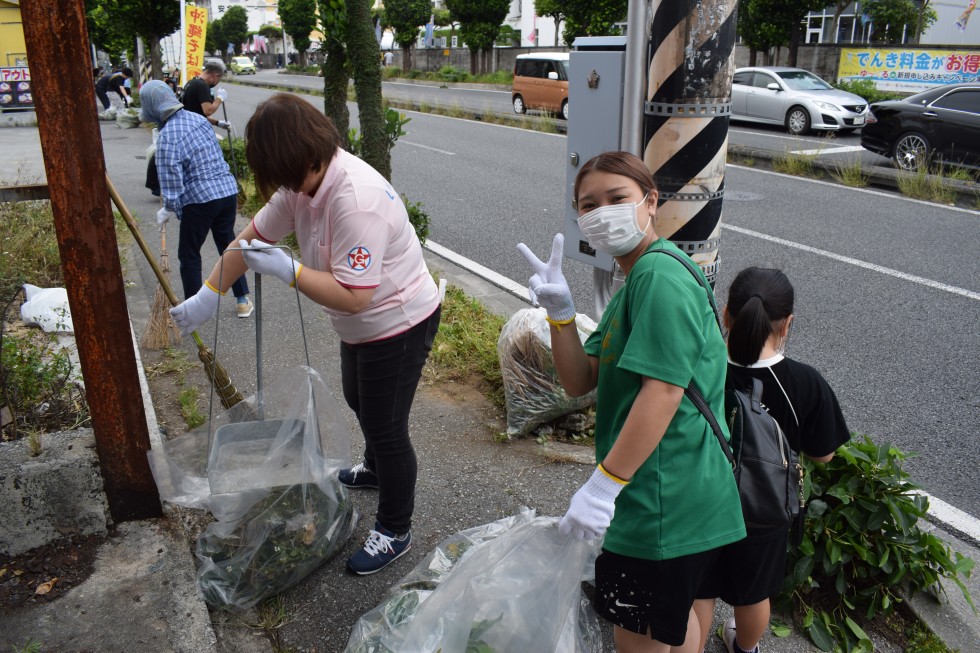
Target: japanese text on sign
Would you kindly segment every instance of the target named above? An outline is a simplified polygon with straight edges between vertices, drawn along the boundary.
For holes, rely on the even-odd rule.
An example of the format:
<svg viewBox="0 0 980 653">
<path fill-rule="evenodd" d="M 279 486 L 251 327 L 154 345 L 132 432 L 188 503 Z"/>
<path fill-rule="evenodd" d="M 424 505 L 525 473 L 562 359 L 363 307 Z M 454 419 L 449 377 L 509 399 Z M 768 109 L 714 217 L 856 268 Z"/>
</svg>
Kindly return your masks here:
<svg viewBox="0 0 980 653">
<path fill-rule="evenodd" d="M 844 81 L 867 80 L 874 81 L 877 88 L 884 90 L 917 92 L 940 85 L 964 82 L 980 82 L 980 53 L 967 51 L 859 48 L 846 48 L 841 51 L 838 79 Z"/>
<path fill-rule="evenodd" d="M 187 76 L 188 80 L 201 74 L 204 61 L 206 32 L 208 12 L 205 8 L 189 5 L 185 8 L 185 23 L 184 46 Z"/>
</svg>

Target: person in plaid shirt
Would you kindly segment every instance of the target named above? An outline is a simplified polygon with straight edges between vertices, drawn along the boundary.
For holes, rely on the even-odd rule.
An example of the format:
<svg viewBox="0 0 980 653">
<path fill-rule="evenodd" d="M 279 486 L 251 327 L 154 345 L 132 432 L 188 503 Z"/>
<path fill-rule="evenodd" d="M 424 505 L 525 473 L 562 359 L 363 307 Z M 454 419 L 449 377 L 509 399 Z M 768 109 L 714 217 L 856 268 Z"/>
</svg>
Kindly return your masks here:
<svg viewBox="0 0 980 653">
<path fill-rule="evenodd" d="M 220 255 L 234 239 L 237 204 L 237 186 L 222 153 L 210 124 L 205 117 L 183 109 L 170 87 L 163 82 L 154 80 L 144 85 L 141 91 L 141 120 L 157 123 L 160 129 L 155 156 L 163 206 L 157 214 L 158 224 L 163 225 L 173 216 L 180 220 L 178 255 L 181 280 L 185 299 L 193 296 L 202 288 L 202 261 L 200 250 L 210 232 Z M 248 318 L 255 308 L 249 298 L 246 278 L 243 274 L 232 285 L 239 317 Z"/>
</svg>

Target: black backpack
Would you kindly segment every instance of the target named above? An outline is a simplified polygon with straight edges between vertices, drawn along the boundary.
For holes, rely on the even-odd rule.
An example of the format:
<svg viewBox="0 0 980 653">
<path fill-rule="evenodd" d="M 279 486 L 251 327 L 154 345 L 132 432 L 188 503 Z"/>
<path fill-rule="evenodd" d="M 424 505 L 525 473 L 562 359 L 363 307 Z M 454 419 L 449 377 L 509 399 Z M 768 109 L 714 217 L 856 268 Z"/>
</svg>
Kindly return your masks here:
<svg viewBox="0 0 980 653">
<path fill-rule="evenodd" d="M 725 454 L 732 466 L 741 501 L 743 518 L 748 526 L 763 527 L 793 526 L 795 541 L 802 534 L 803 498 L 803 470 L 798 453 L 791 448 L 782 429 L 762 403 L 762 382 L 758 379 L 752 379 L 751 387 L 736 387 L 730 375 L 726 379 L 725 406 L 733 446 L 728 445 L 718 422 L 693 380 L 684 392 L 708 421 Z M 711 289 L 705 285 L 689 257 L 671 250 L 651 250 L 666 253 L 684 264 L 706 291 L 720 328 L 721 322 Z M 794 415 L 796 415 L 788 396 L 773 373 Z"/>
</svg>

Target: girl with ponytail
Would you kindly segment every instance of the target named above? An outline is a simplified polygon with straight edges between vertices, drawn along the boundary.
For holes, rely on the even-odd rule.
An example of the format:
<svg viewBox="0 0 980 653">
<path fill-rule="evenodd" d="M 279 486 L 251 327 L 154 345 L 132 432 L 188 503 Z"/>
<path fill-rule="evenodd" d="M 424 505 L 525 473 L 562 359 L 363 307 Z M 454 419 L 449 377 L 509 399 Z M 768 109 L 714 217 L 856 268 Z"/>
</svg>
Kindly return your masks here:
<svg viewBox="0 0 980 653">
<path fill-rule="evenodd" d="M 736 387 L 750 386 L 753 378 L 762 380 L 764 405 L 783 430 L 792 448 L 818 462 L 831 461 L 836 449 L 849 440 L 849 433 L 835 394 L 821 374 L 811 366 L 786 357 L 783 352 L 794 317 L 794 289 L 785 274 L 778 270 L 752 267 L 740 271 L 730 287 L 723 318 L 728 334 L 729 376 Z M 761 528 L 746 524 L 748 538 L 725 546 L 713 569 L 706 576 L 695 602 L 701 633 L 700 650 L 704 650 L 712 618 L 715 599 L 719 597 L 734 608 L 735 617 L 725 623 L 720 634 L 729 653 L 758 653 L 760 641 L 769 624 L 770 608 L 769 597 L 780 592 L 784 576 L 788 536 L 788 528 Z"/>
</svg>

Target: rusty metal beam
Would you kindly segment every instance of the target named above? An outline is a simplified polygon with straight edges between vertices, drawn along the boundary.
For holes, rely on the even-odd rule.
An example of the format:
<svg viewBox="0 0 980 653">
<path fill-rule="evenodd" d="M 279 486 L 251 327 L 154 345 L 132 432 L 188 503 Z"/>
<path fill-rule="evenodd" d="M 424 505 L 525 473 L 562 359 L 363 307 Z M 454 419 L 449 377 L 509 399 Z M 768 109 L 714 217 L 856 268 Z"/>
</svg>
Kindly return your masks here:
<svg viewBox="0 0 980 653">
<path fill-rule="evenodd" d="M 148 463 L 149 437 L 137 369 L 105 173 L 105 163 L 92 81 L 83 0 L 67 0 L 60 2 L 27 1 L 20 4 L 36 105 L 36 111 L 63 271 L 105 488 L 112 517 L 116 522 L 160 516 L 161 506 Z"/>
<path fill-rule="evenodd" d="M 0 186 L 0 203 L 13 203 L 27 201 L 46 200 L 50 199 L 47 184 L 34 184 L 28 185 Z"/>
</svg>

